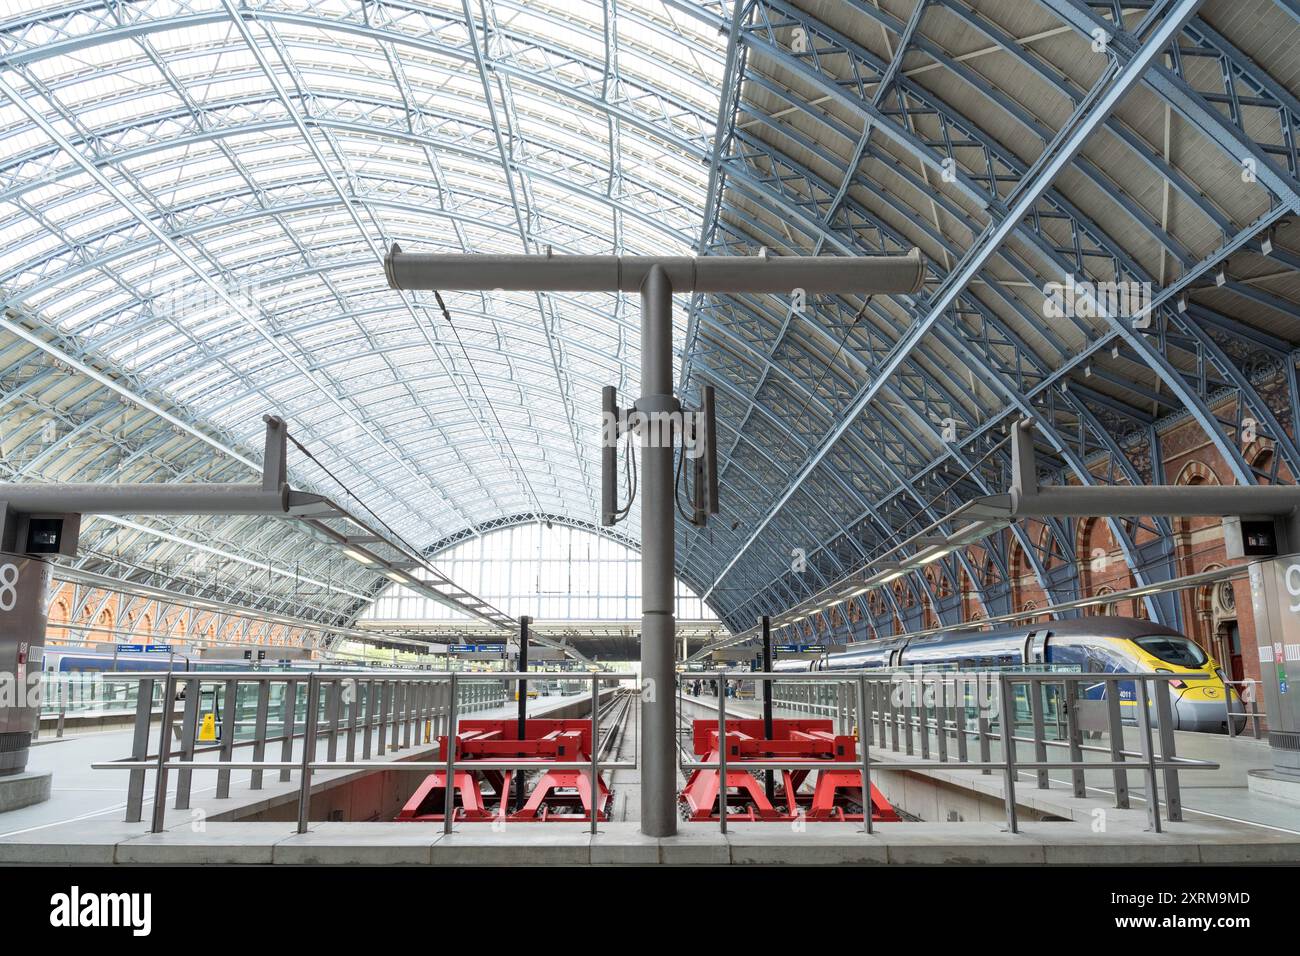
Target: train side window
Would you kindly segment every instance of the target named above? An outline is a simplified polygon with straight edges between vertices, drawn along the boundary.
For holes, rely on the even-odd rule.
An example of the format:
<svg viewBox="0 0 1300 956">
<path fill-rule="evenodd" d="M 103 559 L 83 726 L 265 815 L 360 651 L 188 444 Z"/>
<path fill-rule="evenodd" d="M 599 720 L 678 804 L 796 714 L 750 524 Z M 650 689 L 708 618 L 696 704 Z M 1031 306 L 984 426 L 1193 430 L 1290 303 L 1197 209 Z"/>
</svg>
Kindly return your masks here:
<svg viewBox="0 0 1300 956">
<path fill-rule="evenodd" d="M 1089 666 L 1091 662 L 1091 656 L 1087 647 L 1073 641 L 1064 644 L 1059 637 L 1050 644 L 1050 663 L 1055 664 L 1076 665 L 1082 667 Z"/>
<path fill-rule="evenodd" d="M 1092 662 L 1090 666 L 1094 667 L 1099 672 L 1130 672 L 1136 669 L 1136 657 L 1127 653 L 1104 642 L 1091 645 L 1089 649 L 1089 655 Z"/>
</svg>

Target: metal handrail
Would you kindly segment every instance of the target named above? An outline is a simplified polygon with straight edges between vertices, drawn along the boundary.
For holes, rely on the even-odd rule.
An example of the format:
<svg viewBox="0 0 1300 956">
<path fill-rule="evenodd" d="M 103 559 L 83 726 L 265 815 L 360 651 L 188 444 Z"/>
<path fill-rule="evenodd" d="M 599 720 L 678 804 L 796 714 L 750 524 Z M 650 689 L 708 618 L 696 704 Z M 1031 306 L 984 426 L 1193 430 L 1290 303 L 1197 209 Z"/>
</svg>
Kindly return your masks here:
<svg viewBox="0 0 1300 956">
<path fill-rule="evenodd" d="M 1248 705 L 1243 699 L 1243 708 L 1248 706 L 1250 710 L 1245 710 L 1239 715 L 1233 715 L 1231 711 L 1231 695 L 1229 692 L 1225 706 L 1228 710 L 1227 728 L 1229 737 L 1235 739 L 1236 733 L 1234 716 L 1239 716 L 1252 722 L 1252 737 L 1258 741 L 1261 737 L 1260 731 L 1261 721 L 1267 719 L 1267 714 L 1258 710 L 1258 700 L 1251 700 Z M 1250 679 L 1245 679 L 1237 681 L 1224 680 L 1225 685 L 1229 688 L 1255 686 L 1263 687 L 1263 682 Z"/>
<path fill-rule="evenodd" d="M 1242 702 L 1248 709 L 1236 714 L 1231 709 L 1232 703 L 1230 695 L 1225 698 L 1226 728 L 1228 737 L 1233 740 L 1239 735 L 1235 726 L 1237 719 L 1250 721 L 1253 740 L 1261 740 L 1261 722 L 1267 719 L 1268 715 L 1258 709 L 1258 701 Z M 838 704 L 811 702 L 791 697 L 774 698 L 775 703 L 792 710 L 836 716 L 842 711 Z M 943 669 L 923 672 L 923 677 L 1002 673 L 1002 670 L 974 671 Z M 1084 678 L 1096 676 L 1077 672 L 1063 671 L 1048 671 L 1018 672 L 1009 669 L 1004 672 L 1015 674 L 1034 673 L 1042 679 L 1064 674 Z M 1231 688 L 1262 685 L 1261 681 L 1246 679 L 1240 681 L 1224 680 L 1225 687 Z M 798 680 L 800 672 L 782 674 L 781 680 Z M 1185 675 L 1181 678 L 1208 679 L 1208 674 Z M 1123 675 L 1137 679 L 1156 676 L 1152 674 Z M 1062 746 L 1062 741 L 1047 740 L 1047 746 Z M 690 677 L 706 677 L 709 675 L 699 672 L 691 672 Z M 1084 745 L 1085 750 L 1095 749 Z"/>
<path fill-rule="evenodd" d="M 248 683 L 253 675 L 268 676 L 268 671 L 176 671 L 186 683 L 202 683 L 212 677 L 214 683 L 235 679 L 240 683 Z M 288 734 L 262 735 L 246 740 L 234 740 L 230 747 L 254 747 L 258 744 L 286 743 L 307 736 L 306 730 Z M 106 679 L 122 683 L 165 678 L 166 671 L 118 671 L 104 675 Z M 312 672 L 288 671 L 271 671 L 269 676 L 282 678 L 284 683 L 304 683 Z M 386 722 L 385 714 L 368 713 L 355 725 L 356 731 L 369 730 Z M 124 769 L 138 769 L 131 760 L 92 763 L 91 769 L 101 770 Z M 190 746 L 187 751 L 192 755 L 219 752 L 227 746 L 223 740 L 205 747 Z M 388 679 L 371 676 L 357 676 L 357 672 L 351 671 L 350 678 L 364 684 L 373 684 Z M 260 726 L 259 718 L 235 720 L 229 722 L 231 727 Z M 149 723 L 157 715 L 162 715 L 162 701 L 153 704 L 152 696 L 149 700 Z M 148 770 L 156 767 L 157 755 L 146 752 L 141 758 L 149 761 Z M 429 674 L 429 671 L 403 671 L 407 674 Z M 136 718 L 139 718 L 140 703 L 136 700 Z M 295 719 L 285 719 L 286 726 L 291 726 Z M 393 749 L 403 749 L 394 740 Z M 395 671 L 380 671 L 385 675 Z M 126 822 L 136 822 L 128 816 Z M 507 702 L 503 695 L 502 706 Z"/>
<path fill-rule="evenodd" d="M 726 833 L 727 813 L 726 681 L 736 679 L 761 681 L 854 684 L 856 691 L 855 719 L 862 784 L 864 833 L 873 832 L 870 809 L 871 727 L 876 727 L 883 747 L 886 727 L 891 729 L 892 749 L 897 753 L 899 724 L 906 729 L 906 754 L 912 755 L 912 730 L 922 730 L 922 760 L 906 760 L 908 770 L 958 769 L 984 772 L 1003 771 L 1008 831 L 1019 832 L 1014 791 L 1020 771 L 1037 773 L 1039 789 L 1048 788 L 1048 770 L 1070 770 L 1076 797 L 1086 795 L 1085 770 L 1113 770 L 1117 808 L 1128 808 L 1127 771 L 1141 766 L 1148 780 L 1147 812 L 1152 831 L 1161 832 L 1157 771 L 1165 775 L 1168 819 L 1182 820 L 1179 769 L 1218 769 L 1219 763 L 1176 756 L 1168 682 L 1175 679 L 1206 679 L 1208 675 L 1153 672 L 1127 674 L 1075 672 L 991 672 L 969 671 L 924 672 L 914 676 L 906 671 L 873 672 L 860 669 L 828 672 L 691 672 L 690 679 L 718 680 L 719 757 L 718 761 L 678 761 L 682 771 L 718 770 L 720 831 Z M 991 731 L 987 716 L 978 717 L 979 761 L 967 760 L 967 738 L 972 734 L 964 717 L 958 718 L 957 709 L 966 710 L 966 702 L 944 704 L 896 707 L 891 701 L 888 711 L 868 706 L 868 687 L 894 686 L 900 678 L 939 686 L 998 683 L 999 733 Z M 1044 732 L 1041 694 L 1029 695 L 1034 736 L 1025 737 L 1015 733 L 1015 685 L 1063 684 L 1069 740 L 1048 740 Z M 1110 747 L 1083 745 L 1077 714 L 1079 682 L 1105 682 Z M 1140 753 L 1124 749 L 1117 685 L 1131 681 L 1139 688 Z M 847 762 L 788 758 L 741 761 L 747 770 L 844 769 Z M 947 748 L 949 710 L 958 744 L 958 760 L 950 760 Z M 1029 743 L 1035 747 L 1035 760 L 1021 761 L 1016 752 L 1016 743 Z M 1048 746 L 1069 748 L 1071 761 L 1046 759 Z M 1161 741 L 1159 757 L 1155 752 L 1151 710 L 1155 706 Z M 932 726 L 938 738 L 939 760 L 929 760 L 929 737 Z M 1002 742 L 1002 760 L 990 759 L 990 741 Z M 1107 761 L 1084 761 L 1084 752 L 1107 753 Z M 1148 684 L 1157 688 L 1154 701 L 1150 700 Z M 1126 757 L 1139 758 L 1141 764 L 1125 761 Z M 934 710 L 933 725 L 927 710 Z"/>
<path fill-rule="evenodd" d="M 218 771 L 218 797 L 227 796 L 230 771 L 253 770 L 255 787 L 260 787 L 260 773 L 278 769 L 284 782 L 293 770 L 300 771 L 298 833 L 307 832 L 312 774 L 318 770 L 386 770 L 430 772 L 428 761 L 352 759 L 356 732 L 364 729 L 363 750 L 369 755 L 371 730 L 379 728 L 379 754 L 384 754 L 386 727 L 392 723 L 394 751 L 410 745 L 411 723 L 429 723 L 443 711 L 427 696 L 415 701 L 408 693 L 414 686 L 446 685 L 449 689 L 445 710 L 447 734 L 444 832 L 452 832 L 458 724 L 458 685 L 463 682 L 504 682 L 531 679 L 532 672 L 446 672 L 385 670 L 380 678 L 357 672 L 311 672 L 207 671 L 115 673 L 113 680 L 149 682 L 137 696 L 151 706 L 137 706 L 133 755 L 128 760 L 92 763 L 92 769 L 131 770 L 133 784 L 128 794 L 128 821 L 139 820 L 145 771 L 156 772 L 152 833 L 164 829 L 167 773 L 175 769 L 185 775 L 176 795 L 178 808 L 188 804 L 188 775 L 197 769 Z M 269 683 L 294 684 L 292 699 L 286 694 L 286 727 L 292 727 L 299 683 L 307 684 L 307 712 L 303 732 L 268 737 L 264 732 L 249 741 L 235 742 L 231 731 L 216 747 L 196 748 L 192 739 L 198 701 L 187 697 L 182 738 L 186 748 L 179 759 L 172 759 L 170 732 L 175 713 L 177 683 L 197 684 L 206 681 L 226 683 L 229 692 L 242 682 L 260 683 L 256 726 L 265 732 Z M 633 673 L 595 672 L 567 678 L 591 683 L 593 742 L 590 766 L 593 796 L 598 793 L 599 770 L 636 769 L 636 762 L 602 762 L 596 737 L 599 722 L 601 682 L 636 679 Z M 321 727 L 320 690 L 331 686 L 325 723 L 331 738 L 329 754 L 332 758 L 339 732 L 348 732 L 348 760 L 315 760 L 318 733 Z M 352 709 L 348 723 L 342 726 L 339 686 L 346 680 L 368 685 L 366 717 L 360 722 Z M 516 760 L 471 761 L 476 770 L 572 769 L 574 761 L 549 761 L 523 758 Z M 148 726 L 152 721 L 152 682 L 166 680 L 157 755 L 147 753 Z M 232 760 L 234 746 L 255 745 L 255 755 L 276 739 L 285 743 L 280 760 Z M 304 736 L 302 758 L 289 760 L 291 740 Z M 222 759 L 196 762 L 194 755 L 221 750 Z M 231 706 L 222 722 L 234 731 L 233 697 L 230 693 Z M 373 684 L 381 684 L 379 713 L 374 712 Z M 592 809 L 591 832 L 595 833 L 598 814 Z M 398 726 L 406 728 L 404 742 L 398 743 Z M 382 693 L 384 684 L 392 684 L 391 693 Z"/>
</svg>

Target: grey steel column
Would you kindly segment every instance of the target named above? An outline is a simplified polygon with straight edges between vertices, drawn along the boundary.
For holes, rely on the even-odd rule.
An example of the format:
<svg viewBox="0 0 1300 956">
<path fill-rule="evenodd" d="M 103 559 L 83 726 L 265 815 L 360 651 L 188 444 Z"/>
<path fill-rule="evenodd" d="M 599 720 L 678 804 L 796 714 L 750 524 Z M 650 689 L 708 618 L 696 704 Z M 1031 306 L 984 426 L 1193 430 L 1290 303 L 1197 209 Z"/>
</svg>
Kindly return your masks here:
<svg viewBox="0 0 1300 956">
<path fill-rule="evenodd" d="M 1300 693 L 1292 693 L 1290 671 L 1300 670 L 1294 659 L 1295 649 L 1300 643 L 1300 613 L 1296 608 L 1296 595 L 1300 593 L 1300 561 L 1295 557 L 1281 557 L 1249 564 L 1249 573 L 1257 646 L 1266 651 L 1260 662 L 1261 686 L 1274 772 L 1289 780 L 1300 778 Z M 1294 540 L 1289 547 L 1300 548 L 1300 534 L 1288 529 Z"/>
<path fill-rule="evenodd" d="M 673 448 L 658 439 L 661 429 L 649 426 L 642 437 L 641 459 L 642 475 L 641 495 L 642 587 L 641 666 L 643 694 L 641 793 L 641 831 L 650 837 L 673 836 L 677 830 L 676 792 L 677 768 L 673 702 L 675 663 L 674 578 L 675 522 L 673 475 Z M 651 267 L 640 288 L 642 309 L 641 368 L 642 394 L 636 405 L 645 414 L 671 411 L 676 406 L 672 396 L 672 287 L 663 267 Z"/>
<path fill-rule="evenodd" d="M 773 739 L 773 680 L 761 681 L 762 703 L 762 716 L 764 724 L 764 737 L 769 740 Z M 761 616 L 763 669 L 769 673 L 773 672 L 773 659 L 770 620 L 768 615 Z M 770 769 L 765 772 L 765 793 L 770 804 L 774 799 L 774 771 Z"/>
<path fill-rule="evenodd" d="M 50 578 L 50 566 L 46 561 L 28 556 L 0 553 L 0 674 L 9 674 L 14 681 L 15 703 L 0 703 L 0 776 L 15 775 L 24 771 L 28 760 L 30 743 L 39 724 L 40 706 L 28 706 L 33 688 L 38 687 L 42 672 L 47 620 L 46 596 Z"/>
<path fill-rule="evenodd" d="M 520 742 L 526 739 L 527 701 L 527 681 L 521 679 L 517 684 L 518 699 L 517 704 L 517 738 Z M 519 619 L 520 625 L 520 638 L 518 668 L 521 673 L 527 673 L 529 664 L 528 653 L 530 616 L 521 615 Z M 515 771 L 515 809 L 521 809 L 526 805 L 525 771 L 521 767 Z M 593 724 L 593 741 L 595 729 Z"/>
<path fill-rule="evenodd" d="M 718 679 L 719 691 L 718 696 L 718 767 L 719 781 L 718 800 L 720 827 L 720 833 L 725 835 L 727 831 L 728 804 L 729 800 L 727 770 L 728 746 L 726 712 L 726 699 L 727 675 L 723 670 Z"/>
</svg>

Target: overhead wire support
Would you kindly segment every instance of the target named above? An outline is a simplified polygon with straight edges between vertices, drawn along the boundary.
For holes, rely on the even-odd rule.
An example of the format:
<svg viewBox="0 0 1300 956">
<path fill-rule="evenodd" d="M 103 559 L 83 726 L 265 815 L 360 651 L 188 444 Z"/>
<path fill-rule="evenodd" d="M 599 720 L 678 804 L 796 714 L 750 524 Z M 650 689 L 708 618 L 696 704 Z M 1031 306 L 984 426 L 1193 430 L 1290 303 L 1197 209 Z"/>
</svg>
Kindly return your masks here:
<svg viewBox="0 0 1300 956">
<path fill-rule="evenodd" d="M 543 256 L 411 254 L 394 247 L 384 261 L 389 286 L 399 289 L 638 292 L 641 300 L 641 395 L 634 406 L 638 413 L 657 416 L 659 427 L 642 436 L 642 506 L 641 510 L 642 580 L 641 661 L 644 760 L 641 775 L 642 832 L 653 837 L 672 836 L 677 830 L 676 796 L 677 754 L 673 689 L 676 679 L 675 569 L 676 565 L 673 441 L 663 439 L 663 421 L 680 417 L 681 405 L 674 394 L 672 300 L 674 293 L 788 293 L 797 288 L 809 293 L 914 293 L 922 287 L 926 266 L 918 248 L 901 257 L 768 257 Z M 609 477 L 612 469 L 607 467 L 602 496 L 609 505 Z M 605 440 L 602 454 L 608 467 L 614 448 Z M 611 388 L 605 388 L 603 410 L 611 410 Z"/>
</svg>

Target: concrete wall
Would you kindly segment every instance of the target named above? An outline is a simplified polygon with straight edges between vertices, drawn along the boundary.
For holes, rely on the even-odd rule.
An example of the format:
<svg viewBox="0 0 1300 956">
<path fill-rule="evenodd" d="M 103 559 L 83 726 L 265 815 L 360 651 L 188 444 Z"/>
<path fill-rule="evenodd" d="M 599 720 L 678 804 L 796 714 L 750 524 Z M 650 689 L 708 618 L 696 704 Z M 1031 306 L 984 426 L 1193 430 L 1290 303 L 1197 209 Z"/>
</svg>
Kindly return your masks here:
<svg viewBox="0 0 1300 956">
<path fill-rule="evenodd" d="M 309 814 L 309 820 L 354 822 L 391 821 L 425 778 L 423 773 L 402 771 L 383 771 L 326 785 L 320 790 L 313 789 Z M 234 815 L 223 818 L 245 822 L 281 822 L 296 821 L 298 816 L 298 798 L 295 792 L 285 801 L 254 813 Z M 431 773 L 438 765 L 433 761 L 428 761 Z"/>
<path fill-rule="evenodd" d="M 914 771 L 894 770 L 872 763 L 872 781 L 890 803 L 905 815 L 915 817 L 926 822 L 984 822 L 997 823 L 1006 821 L 1006 808 L 1001 798 L 935 779 Z M 1018 802 L 1017 817 L 1024 821 L 1059 819 Z"/>
</svg>

